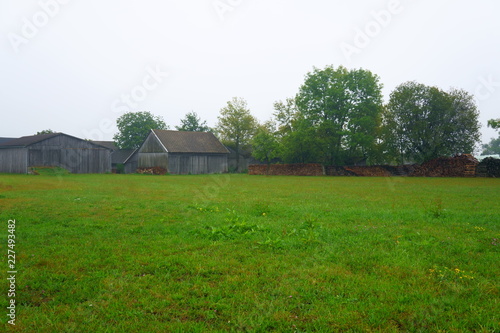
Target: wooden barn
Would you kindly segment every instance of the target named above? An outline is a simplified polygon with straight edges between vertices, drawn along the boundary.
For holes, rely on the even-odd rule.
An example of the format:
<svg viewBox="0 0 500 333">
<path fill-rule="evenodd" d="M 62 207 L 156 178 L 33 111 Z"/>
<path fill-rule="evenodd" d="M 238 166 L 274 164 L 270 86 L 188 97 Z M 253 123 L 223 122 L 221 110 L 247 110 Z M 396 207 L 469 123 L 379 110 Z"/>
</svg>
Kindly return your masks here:
<svg viewBox="0 0 500 333">
<path fill-rule="evenodd" d="M 228 172 L 228 156 L 229 152 L 213 134 L 208 132 L 195 132 L 181 131 L 159 130 L 152 130 L 148 137 L 139 149 L 137 153 L 138 168 L 162 167 L 172 174 L 203 174 L 224 173 Z"/>
<path fill-rule="evenodd" d="M 54 133 L 41 135 L 27 136 L 0 143 L 0 172 L 5 173 L 28 173 L 31 167 L 60 167 L 66 169 L 72 173 L 102 173 L 111 172 L 111 150 L 103 146 L 62 133 Z"/>
</svg>

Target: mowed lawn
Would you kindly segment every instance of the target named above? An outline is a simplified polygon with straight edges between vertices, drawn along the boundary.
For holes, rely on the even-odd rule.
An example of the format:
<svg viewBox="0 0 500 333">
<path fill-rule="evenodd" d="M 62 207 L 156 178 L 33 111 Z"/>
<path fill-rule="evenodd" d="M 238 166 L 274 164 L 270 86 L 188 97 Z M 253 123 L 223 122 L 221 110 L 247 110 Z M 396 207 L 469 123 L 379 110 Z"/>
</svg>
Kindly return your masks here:
<svg viewBox="0 0 500 333">
<path fill-rule="evenodd" d="M 91 175 L 0 175 L 0 237 L 4 255 L 0 316 L 3 327 L 15 332 L 400 332 L 500 332 L 500 179 L 273 177 L 240 175 L 192 176 Z M 16 219 L 16 297 L 16 326 L 7 324 L 7 222 Z"/>
</svg>

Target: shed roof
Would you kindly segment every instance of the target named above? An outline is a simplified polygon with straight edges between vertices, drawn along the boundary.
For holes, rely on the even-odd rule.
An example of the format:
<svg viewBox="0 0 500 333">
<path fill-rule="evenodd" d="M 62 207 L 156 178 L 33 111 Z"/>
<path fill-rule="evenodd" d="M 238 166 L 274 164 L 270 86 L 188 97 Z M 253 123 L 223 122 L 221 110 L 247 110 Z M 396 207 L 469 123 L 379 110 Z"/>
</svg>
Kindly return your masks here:
<svg viewBox="0 0 500 333">
<path fill-rule="evenodd" d="M 0 144 L 0 149 L 13 148 L 24 148 L 51 138 L 61 135 L 84 141 L 82 139 L 78 138 L 62 133 L 52 133 L 50 134 L 42 134 L 38 135 L 26 136 L 16 139 L 10 140 L 6 142 Z M 104 148 L 108 148 L 103 146 L 90 141 L 91 144 L 99 146 Z"/>
<path fill-rule="evenodd" d="M 229 152 L 223 144 L 217 139 L 213 133 L 207 132 L 174 131 L 168 130 L 152 130 L 152 131 L 160 141 L 169 153 L 205 153 L 228 154 Z"/>
<path fill-rule="evenodd" d="M 9 141 L 16 139 L 17 138 L 12 138 L 0 137 L 0 145 L 1 145 Z"/>
<path fill-rule="evenodd" d="M 113 152 L 111 156 L 112 162 L 114 164 L 118 164 L 118 163 L 122 164 L 126 163 L 128 159 L 132 156 L 136 149 L 118 149 Z"/>
<path fill-rule="evenodd" d="M 116 145 L 114 141 L 93 141 L 94 143 L 108 148 L 114 150 L 114 151 L 119 149 Z"/>
</svg>

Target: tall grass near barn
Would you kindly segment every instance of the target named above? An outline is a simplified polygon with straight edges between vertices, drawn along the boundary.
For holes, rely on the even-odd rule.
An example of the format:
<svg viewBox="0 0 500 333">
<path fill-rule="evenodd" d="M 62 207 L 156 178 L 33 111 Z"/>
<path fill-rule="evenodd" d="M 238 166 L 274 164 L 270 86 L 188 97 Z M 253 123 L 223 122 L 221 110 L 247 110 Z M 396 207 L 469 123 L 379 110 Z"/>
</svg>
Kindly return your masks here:
<svg viewBox="0 0 500 333">
<path fill-rule="evenodd" d="M 17 286 L 17 326 L 7 325 L 7 297 L 0 297 L 0 317 L 7 330 L 19 332 L 213 332 L 233 331 L 264 332 L 409 331 L 413 332 L 456 331 L 496 332 L 500 330 L 499 304 L 500 180 L 491 179 L 293 177 L 275 177 L 236 175 L 196 176 L 95 175 L 0 175 L 0 220 L 4 226 L 0 233 L 1 243 L 7 253 L 7 220 L 16 218 Z"/>
</svg>

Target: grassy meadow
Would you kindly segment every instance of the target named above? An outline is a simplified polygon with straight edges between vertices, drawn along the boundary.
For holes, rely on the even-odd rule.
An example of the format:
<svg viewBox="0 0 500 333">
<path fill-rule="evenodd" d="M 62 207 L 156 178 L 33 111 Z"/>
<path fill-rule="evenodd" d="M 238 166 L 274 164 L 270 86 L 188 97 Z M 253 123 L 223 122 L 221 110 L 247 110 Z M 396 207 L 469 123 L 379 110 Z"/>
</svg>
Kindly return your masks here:
<svg viewBox="0 0 500 333">
<path fill-rule="evenodd" d="M 0 237 L 4 255 L 0 304 L 1 325 L 11 332 L 420 332 L 500 332 L 500 210 L 500 179 L 375 178 L 313 177 L 274 177 L 239 175 L 189 176 L 98 175 L 0 175 Z M 16 219 L 16 326 L 7 323 L 7 222 Z"/>
</svg>

